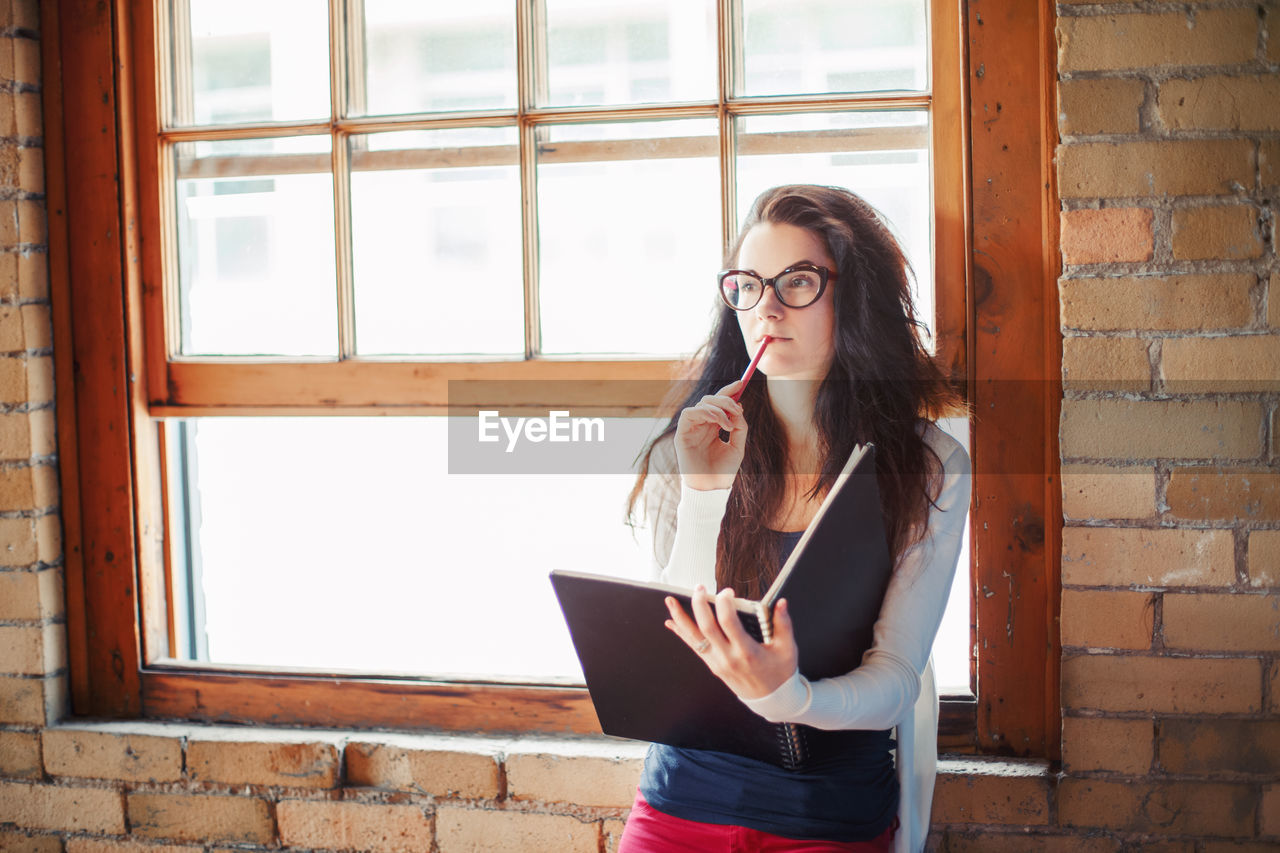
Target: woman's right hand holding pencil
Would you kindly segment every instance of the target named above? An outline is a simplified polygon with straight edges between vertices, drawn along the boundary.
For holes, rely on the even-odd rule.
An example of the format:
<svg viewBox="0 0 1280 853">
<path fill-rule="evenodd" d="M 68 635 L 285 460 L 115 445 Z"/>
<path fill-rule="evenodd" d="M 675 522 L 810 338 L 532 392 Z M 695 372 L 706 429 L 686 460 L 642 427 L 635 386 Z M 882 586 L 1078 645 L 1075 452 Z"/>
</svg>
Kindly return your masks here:
<svg viewBox="0 0 1280 853">
<path fill-rule="evenodd" d="M 701 491 L 731 487 L 744 455 L 747 426 L 741 405 L 733 396 L 742 384 L 741 379 L 722 387 L 716 394 L 704 396 L 698 403 L 683 410 L 679 416 L 675 438 L 675 449 L 679 467 L 684 483 L 693 489 Z M 730 438 L 727 442 L 720 440 L 721 430 L 727 431 Z"/>
</svg>

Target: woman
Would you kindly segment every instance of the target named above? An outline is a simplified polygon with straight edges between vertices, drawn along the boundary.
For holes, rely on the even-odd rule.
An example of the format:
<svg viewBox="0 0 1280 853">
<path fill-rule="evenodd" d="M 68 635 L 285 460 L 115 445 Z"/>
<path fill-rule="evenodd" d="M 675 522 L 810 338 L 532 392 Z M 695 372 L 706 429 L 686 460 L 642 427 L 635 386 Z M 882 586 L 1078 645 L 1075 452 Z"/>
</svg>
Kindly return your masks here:
<svg viewBox="0 0 1280 853">
<path fill-rule="evenodd" d="M 700 378 L 667 428 L 648 448 L 630 503 L 643 494 L 645 514 L 653 527 L 655 558 L 662 580 L 695 589 L 690 613 L 669 599 L 670 627 L 749 708 L 774 722 L 792 722 L 841 732 L 832 752 L 799 772 L 728 754 L 655 745 L 650 750 L 619 853 L 731 850 L 825 851 L 920 850 L 927 834 L 935 765 L 937 699 L 927 663 L 954 575 L 969 498 L 969 463 L 964 449 L 931 422 L 959 403 L 921 341 L 910 298 L 908 266 L 902 251 L 870 205 L 845 189 L 785 185 L 763 193 L 755 202 L 718 283 L 724 305 L 705 349 Z M 775 608 L 775 637 L 763 645 L 746 636 L 733 613 L 734 594 L 757 598 L 766 590 L 854 447 L 873 442 L 885 523 L 895 567 L 874 631 L 874 644 L 858 668 L 842 676 L 810 682 L 801 675 L 785 601 Z M 771 338 L 753 381 L 735 381 L 766 336 Z M 898 727 L 896 774 L 890 728 Z"/>
</svg>

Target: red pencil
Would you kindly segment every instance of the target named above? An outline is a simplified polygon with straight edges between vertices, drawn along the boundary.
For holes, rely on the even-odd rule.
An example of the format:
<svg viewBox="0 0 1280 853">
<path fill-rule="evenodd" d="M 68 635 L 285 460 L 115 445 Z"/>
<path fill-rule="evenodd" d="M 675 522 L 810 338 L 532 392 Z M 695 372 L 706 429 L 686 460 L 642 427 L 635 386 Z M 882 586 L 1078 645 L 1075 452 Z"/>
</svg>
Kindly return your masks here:
<svg viewBox="0 0 1280 853">
<path fill-rule="evenodd" d="M 768 345 L 774 339 L 768 335 L 764 335 L 760 346 L 747 367 L 741 379 L 741 388 L 734 394 L 730 396 L 736 403 L 740 398 L 746 387 Z"/>
</svg>

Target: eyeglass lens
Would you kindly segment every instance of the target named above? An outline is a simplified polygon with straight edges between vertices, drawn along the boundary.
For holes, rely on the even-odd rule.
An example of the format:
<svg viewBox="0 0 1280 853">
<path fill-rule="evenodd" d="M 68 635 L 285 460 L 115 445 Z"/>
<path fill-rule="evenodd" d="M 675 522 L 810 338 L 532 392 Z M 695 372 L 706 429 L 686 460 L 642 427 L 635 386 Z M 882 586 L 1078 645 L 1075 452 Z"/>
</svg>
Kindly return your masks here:
<svg viewBox="0 0 1280 853">
<path fill-rule="evenodd" d="M 821 276 L 817 271 L 799 270 L 779 276 L 773 283 L 776 295 L 784 305 L 794 308 L 806 307 L 816 299 L 821 289 Z M 735 273 L 724 277 L 721 283 L 721 291 L 726 302 L 735 309 L 744 310 L 754 307 L 762 298 L 765 283 L 758 277 L 743 273 Z"/>
</svg>

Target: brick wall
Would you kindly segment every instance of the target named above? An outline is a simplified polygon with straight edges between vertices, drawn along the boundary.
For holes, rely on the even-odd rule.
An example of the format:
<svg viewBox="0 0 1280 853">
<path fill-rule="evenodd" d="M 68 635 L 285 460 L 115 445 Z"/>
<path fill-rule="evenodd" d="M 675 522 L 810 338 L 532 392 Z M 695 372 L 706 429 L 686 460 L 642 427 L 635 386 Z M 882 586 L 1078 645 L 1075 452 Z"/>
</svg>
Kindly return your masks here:
<svg viewBox="0 0 1280 853">
<path fill-rule="evenodd" d="M 40 728 L 64 715 L 66 704 L 66 654 L 57 486 L 50 307 L 46 255 L 41 103 L 37 2 L 0 2 L 0 723 L 0 778 L 32 778 L 39 775 Z"/>
<path fill-rule="evenodd" d="M 1275 214 L 1280 175 L 1280 7 L 1275 2 L 1135 3 L 1100 5 L 1059 2 L 1060 146 L 1058 159 L 1064 274 L 1060 284 L 1066 390 L 1061 425 L 1064 495 L 1062 635 L 1063 775 L 1057 787 L 1057 823 L 1132 841 L 1163 839 L 1162 851 L 1275 850 L 1280 829 L 1280 533 L 1280 498 L 1276 412 L 1280 375 L 1280 269 L 1275 252 Z"/>
<path fill-rule="evenodd" d="M 1276 261 L 1274 214 L 1280 175 L 1280 31 L 1276 3 L 1143 1 L 1104 5 L 1064 2 L 1059 5 L 1062 238 L 1065 272 L 1060 285 L 1067 391 L 1063 406 L 1063 765 L 956 757 L 941 763 L 931 847 L 950 853 L 977 851 L 1259 851 L 1280 845 L 1280 439 L 1275 390 L 1280 368 L 1280 264 Z M 639 747 L 579 740 L 473 738 L 262 729 L 155 723 L 94 723 L 66 719 L 66 662 L 42 184 L 38 19 L 35 0 L 0 0 L 0 850 L 82 853 L 321 849 L 480 851 L 605 851 L 613 849 L 638 773 Z"/>
</svg>

